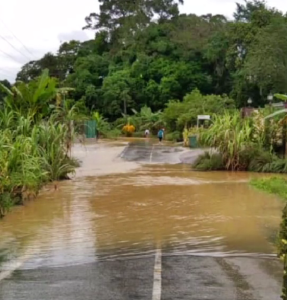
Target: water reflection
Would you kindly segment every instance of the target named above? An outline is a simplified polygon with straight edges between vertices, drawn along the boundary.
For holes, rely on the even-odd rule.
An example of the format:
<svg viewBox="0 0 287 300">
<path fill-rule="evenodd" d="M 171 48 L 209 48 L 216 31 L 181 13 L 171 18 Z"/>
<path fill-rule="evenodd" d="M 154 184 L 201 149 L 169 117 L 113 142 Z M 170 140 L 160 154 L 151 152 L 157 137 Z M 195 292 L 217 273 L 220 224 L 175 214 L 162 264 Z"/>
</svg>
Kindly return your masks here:
<svg viewBox="0 0 287 300">
<path fill-rule="evenodd" d="M 280 222 L 282 203 L 272 196 L 261 193 L 249 187 L 247 183 L 250 174 L 240 173 L 203 173 L 191 172 L 188 167 L 178 166 L 146 166 L 133 173 L 95 177 L 80 178 L 70 181 L 60 183 L 58 191 L 48 187 L 36 201 L 29 203 L 25 209 L 19 208 L 10 214 L 0 223 L 1 233 L 0 245 L 1 253 L 10 256 L 6 260 L 11 263 L 15 257 L 24 256 L 26 261 L 23 268 L 83 263 L 103 259 L 134 255 L 149 255 L 159 242 L 166 253 L 207 255 L 271 255 L 275 250 L 270 238 L 276 231 Z M 9 268 L 9 264 L 3 264 L 1 269 Z"/>
</svg>

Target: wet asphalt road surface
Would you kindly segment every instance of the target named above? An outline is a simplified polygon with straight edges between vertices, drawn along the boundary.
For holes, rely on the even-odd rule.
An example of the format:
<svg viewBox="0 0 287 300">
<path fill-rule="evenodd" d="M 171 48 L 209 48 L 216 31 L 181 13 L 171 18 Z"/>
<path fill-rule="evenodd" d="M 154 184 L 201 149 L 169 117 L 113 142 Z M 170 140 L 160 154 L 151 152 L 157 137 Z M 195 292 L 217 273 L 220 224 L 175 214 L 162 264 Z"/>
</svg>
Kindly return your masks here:
<svg viewBox="0 0 287 300">
<path fill-rule="evenodd" d="M 170 164 L 185 163 L 191 164 L 198 156 L 205 151 L 198 149 L 187 150 L 182 147 L 170 146 L 166 145 L 163 143 L 151 143 L 148 141 L 143 142 L 139 142 L 129 143 L 128 145 L 121 154 L 121 156 L 124 160 L 145 163 L 166 163 Z"/>
<path fill-rule="evenodd" d="M 94 299 L 105 300 L 152 300 L 155 258 L 152 256 L 147 258 L 128 259 L 111 261 L 105 261 L 75 266 L 52 268 L 42 268 L 30 270 L 16 270 L 10 278 L 4 279 L 0 284 L 0 300 L 90 300 Z M 160 287 L 162 300 L 199 300 L 203 299 L 212 300 L 273 300 L 280 298 L 281 280 L 281 272 L 274 272 L 278 267 L 279 262 L 275 259 L 249 258 L 226 258 L 183 256 L 162 256 L 161 275 L 162 281 Z"/>
<path fill-rule="evenodd" d="M 133 257 L 110 260 L 105 259 L 92 263 L 58 267 L 27 269 L 27 265 L 31 266 L 37 257 L 32 257 L 9 276 L 0 281 L 0 300 L 111 300 L 229 300 L 280 300 L 282 275 L 282 263 L 275 258 L 249 257 L 222 257 L 202 256 L 172 255 L 163 248 L 160 266 L 155 270 L 155 255 L 137 258 Z M 121 156 L 125 160 L 150 163 L 181 163 L 185 157 L 190 161 L 194 159 L 194 154 L 184 155 L 184 150 L 178 146 L 172 148 L 161 145 L 153 145 L 147 143 L 139 145 L 131 143 L 123 152 Z M 160 275 L 161 281 L 155 283 L 155 274 Z M 161 293 L 154 295 L 155 284 Z"/>
</svg>

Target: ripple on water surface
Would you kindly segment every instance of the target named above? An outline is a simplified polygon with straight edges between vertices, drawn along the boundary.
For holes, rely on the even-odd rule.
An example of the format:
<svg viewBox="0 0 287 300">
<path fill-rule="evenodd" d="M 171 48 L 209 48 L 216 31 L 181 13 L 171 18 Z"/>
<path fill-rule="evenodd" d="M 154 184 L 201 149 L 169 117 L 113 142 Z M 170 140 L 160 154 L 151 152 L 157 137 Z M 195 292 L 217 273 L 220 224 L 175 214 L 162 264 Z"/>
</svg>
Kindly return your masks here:
<svg viewBox="0 0 287 300">
<path fill-rule="evenodd" d="M 100 259 L 117 259 L 152 254 L 159 244 L 164 250 L 164 254 L 211 255 L 273 255 L 274 248 L 272 243 L 280 222 L 282 203 L 275 197 L 261 193 L 249 187 L 247 183 L 249 174 L 243 173 L 203 173 L 191 172 L 186 166 L 146 166 L 133 173 L 95 177 L 78 178 L 74 180 L 60 183 L 57 190 L 46 188 L 36 201 L 28 203 L 26 209 L 18 208 L 1 221 L 0 258 L 7 263 L 1 265 L 1 270 L 11 268 L 17 256 L 22 259 L 22 268 L 32 268 L 40 266 L 57 266 L 92 262 Z"/>
</svg>

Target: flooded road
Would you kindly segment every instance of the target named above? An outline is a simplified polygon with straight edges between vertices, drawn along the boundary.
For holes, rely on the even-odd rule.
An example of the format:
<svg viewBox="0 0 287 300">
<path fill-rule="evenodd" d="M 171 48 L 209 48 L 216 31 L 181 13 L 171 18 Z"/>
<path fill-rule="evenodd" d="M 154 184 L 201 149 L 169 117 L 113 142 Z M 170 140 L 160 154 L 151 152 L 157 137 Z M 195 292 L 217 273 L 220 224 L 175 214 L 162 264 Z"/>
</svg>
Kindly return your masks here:
<svg viewBox="0 0 287 300">
<path fill-rule="evenodd" d="M 283 204 L 275 197 L 254 190 L 246 184 L 253 175 L 246 173 L 208 172 L 210 173 L 193 172 L 188 165 L 176 164 L 178 156 L 184 150 L 153 145 L 137 148 L 140 156 L 134 150 L 121 145 L 100 145 L 75 148 L 75 154 L 83 163 L 72 180 L 58 183 L 56 190 L 53 185 L 44 188 L 37 200 L 16 209 L 0 222 L 0 300 L 68 299 L 189 299 L 236 300 L 279 299 L 281 286 L 281 264 L 275 257 L 275 248 L 274 244 L 279 226 Z M 162 275 L 155 281 L 155 270 Z M 57 293 L 54 288 L 61 288 L 62 293 Z M 151 159 L 159 156 L 160 163 Z M 167 164 L 172 156 L 174 164 Z"/>
</svg>

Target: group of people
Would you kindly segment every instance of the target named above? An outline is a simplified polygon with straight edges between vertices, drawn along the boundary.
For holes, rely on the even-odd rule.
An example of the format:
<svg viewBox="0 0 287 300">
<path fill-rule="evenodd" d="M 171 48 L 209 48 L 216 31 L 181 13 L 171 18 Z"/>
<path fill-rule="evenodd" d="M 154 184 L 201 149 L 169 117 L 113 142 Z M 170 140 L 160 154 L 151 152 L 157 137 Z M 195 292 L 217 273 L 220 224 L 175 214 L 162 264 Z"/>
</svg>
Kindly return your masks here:
<svg viewBox="0 0 287 300">
<path fill-rule="evenodd" d="M 164 134 L 164 128 L 161 128 L 158 132 L 157 136 L 158 136 L 159 141 L 161 144 Z M 149 129 L 146 129 L 145 132 L 145 136 L 146 138 L 149 137 L 150 133 Z"/>
</svg>

